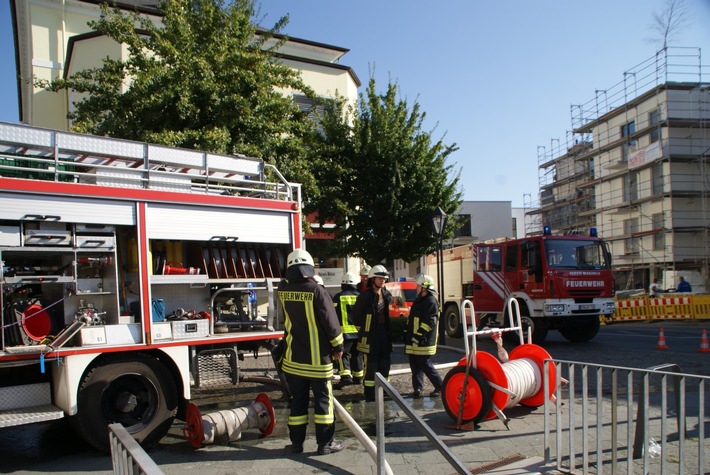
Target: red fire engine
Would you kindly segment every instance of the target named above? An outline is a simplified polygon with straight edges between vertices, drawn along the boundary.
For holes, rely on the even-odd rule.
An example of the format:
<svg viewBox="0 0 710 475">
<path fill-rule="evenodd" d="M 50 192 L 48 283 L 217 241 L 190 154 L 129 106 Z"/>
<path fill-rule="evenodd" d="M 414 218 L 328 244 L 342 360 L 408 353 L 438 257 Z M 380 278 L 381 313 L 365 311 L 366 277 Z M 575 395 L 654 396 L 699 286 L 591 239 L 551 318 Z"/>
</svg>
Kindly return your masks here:
<svg viewBox="0 0 710 475">
<path fill-rule="evenodd" d="M 135 142 L 0 123 L 0 240 L 2 325 L 0 335 L 0 428 L 71 416 L 80 434 L 97 449 L 108 449 L 107 424 L 119 421 L 145 447 L 157 442 L 168 430 L 174 417 L 184 418 L 192 388 L 239 383 L 238 359 L 245 352 L 254 352 L 282 336 L 276 316 L 275 288 L 284 272 L 287 253 L 301 245 L 300 188 L 286 182 L 278 171 L 256 158 L 220 155 Z"/>
<path fill-rule="evenodd" d="M 611 315 L 614 311 L 614 287 L 611 266 L 611 255 L 605 242 L 597 236 L 596 230 L 591 230 L 589 236 L 574 235 L 552 236 L 547 228 L 542 236 L 488 243 L 480 243 L 444 251 L 444 325 L 449 336 L 459 337 L 464 333 L 461 321 L 461 302 L 466 298 L 474 303 L 476 326 L 511 327 L 505 303 L 508 298 L 515 298 L 519 304 L 524 328 L 532 333 L 532 341 L 538 344 L 544 341 L 549 329 L 557 329 L 568 341 L 583 342 L 592 339 L 599 330 L 600 315 Z M 435 257 L 429 256 L 432 268 L 436 268 Z M 467 315 L 467 323 L 471 325 L 471 316 Z"/>
</svg>

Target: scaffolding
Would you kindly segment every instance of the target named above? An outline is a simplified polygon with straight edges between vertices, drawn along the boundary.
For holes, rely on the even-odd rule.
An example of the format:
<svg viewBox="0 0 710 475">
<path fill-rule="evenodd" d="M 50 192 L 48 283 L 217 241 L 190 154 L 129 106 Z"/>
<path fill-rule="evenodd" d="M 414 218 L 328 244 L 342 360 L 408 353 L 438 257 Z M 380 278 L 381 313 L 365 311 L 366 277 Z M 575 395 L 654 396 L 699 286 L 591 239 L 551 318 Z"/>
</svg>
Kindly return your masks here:
<svg viewBox="0 0 710 475">
<path fill-rule="evenodd" d="M 608 88 L 596 90 L 592 100 L 570 107 L 572 130 L 567 132 L 564 140 L 552 139 L 549 146 L 538 146 L 538 167 L 540 207 L 530 212 L 558 234 L 587 232 L 588 228 L 595 227 L 610 244 L 617 273 L 617 286 L 621 288 L 646 287 L 653 278 L 660 278 L 664 288 L 671 288 L 680 274 L 692 279 L 694 290 L 710 290 L 708 281 L 710 252 L 710 170 L 707 165 L 710 151 L 710 67 L 702 65 L 701 48 L 665 48 L 652 57 L 624 72 L 622 80 Z"/>
</svg>

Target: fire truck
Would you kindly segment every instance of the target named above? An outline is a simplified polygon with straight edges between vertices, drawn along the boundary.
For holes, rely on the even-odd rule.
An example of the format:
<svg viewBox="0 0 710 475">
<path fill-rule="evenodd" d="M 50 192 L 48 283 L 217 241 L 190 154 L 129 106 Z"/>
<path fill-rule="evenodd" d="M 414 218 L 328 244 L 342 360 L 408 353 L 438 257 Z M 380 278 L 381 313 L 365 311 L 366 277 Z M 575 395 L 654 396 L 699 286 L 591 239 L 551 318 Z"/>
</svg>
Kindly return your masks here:
<svg viewBox="0 0 710 475">
<path fill-rule="evenodd" d="M 277 320 L 275 290 L 285 270 L 286 255 L 301 244 L 300 186 L 288 183 L 278 171 L 258 158 L 228 156 L 116 139 L 70 133 L 0 122 L 0 303 L 3 309 L 0 342 L 0 428 L 69 417 L 83 439 L 98 449 L 108 450 L 108 423 L 120 422 L 145 447 L 163 438 L 175 418 L 184 419 L 192 389 L 239 383 L 239 360 L 263 347 L 270 348 L 283 334 Z"/>
<path fill-rule="evenodd" d="M 596 230 L 592 229 L 588 236 L 576 235 L 552 236 L 547 226 L 541 236 L 462 246 L 443 251 L 444 284 L 443 301 L 443 320 L 447 335 L 460 338 L 463 334 L 461 302 L 466 299 L 473 303 L 475 316 L 466 315 L 467 325 L 507 328 L 514 321 L 508 313 L 507 299 L 512 298 L 518 302 L 526 340 L 528 332 L 532 332 L 532 341 L 537 344 L 543 343 L 550 329 L 556 329 L 570 342 L 584 342 L 593 338 L 599 330 L 601 315 L 609 316 L 614 313 L 614 285 L 611 267 L 611 255 L 605 242 L 597 236 Z M 429 255 L 429 268 L 437 269 L 435 255 Z"/>
</svg>

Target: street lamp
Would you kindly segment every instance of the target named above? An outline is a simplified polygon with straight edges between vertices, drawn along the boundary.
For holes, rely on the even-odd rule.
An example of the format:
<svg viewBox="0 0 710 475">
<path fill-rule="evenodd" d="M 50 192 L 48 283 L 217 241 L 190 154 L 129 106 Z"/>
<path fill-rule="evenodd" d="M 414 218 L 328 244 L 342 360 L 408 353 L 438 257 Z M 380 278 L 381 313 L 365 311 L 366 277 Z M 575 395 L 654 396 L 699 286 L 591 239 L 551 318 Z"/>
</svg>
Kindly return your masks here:
<svg viewBox="0 0 710 475">
<path fill-rule="evenodd" d="M 443 320 L 445 316 L 443 308 L 444 301 L 443 294 L 444 283 L 443 268 L 443 238 L 447 217 L 446 213 L 438 206 L 431 215 L 433 225 L 439 241 L 438 243 L 437 256 L 437 286 L 439 297 L 440 312 L 439 327 L 439 334 L 438 343 L 441 345 L 445 344 L 445 325 Z"/>
</svg>

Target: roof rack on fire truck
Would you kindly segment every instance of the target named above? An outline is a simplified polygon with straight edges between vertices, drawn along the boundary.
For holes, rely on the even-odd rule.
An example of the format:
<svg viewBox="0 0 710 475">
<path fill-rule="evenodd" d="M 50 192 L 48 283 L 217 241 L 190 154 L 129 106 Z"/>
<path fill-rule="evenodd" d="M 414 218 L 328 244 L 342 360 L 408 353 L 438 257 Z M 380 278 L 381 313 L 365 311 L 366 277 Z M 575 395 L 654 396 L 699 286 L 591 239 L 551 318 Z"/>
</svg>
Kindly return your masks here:
<svg viewBox="0 0 710 475">
<path fill-rule="evenodd" d="M 276 168 L 260 159 L 240 155 L 230 156 L 106 137 L 93 136 L 0 122 L 0 176 L 129 188 L 140 188 L 194 193 L 223 194 L 294 201 L 294 190 Z M 267 174 L 274 177 L 277 181 L 267 181 Z"/>
</svg>

